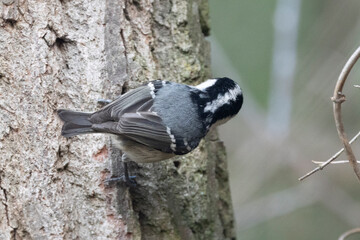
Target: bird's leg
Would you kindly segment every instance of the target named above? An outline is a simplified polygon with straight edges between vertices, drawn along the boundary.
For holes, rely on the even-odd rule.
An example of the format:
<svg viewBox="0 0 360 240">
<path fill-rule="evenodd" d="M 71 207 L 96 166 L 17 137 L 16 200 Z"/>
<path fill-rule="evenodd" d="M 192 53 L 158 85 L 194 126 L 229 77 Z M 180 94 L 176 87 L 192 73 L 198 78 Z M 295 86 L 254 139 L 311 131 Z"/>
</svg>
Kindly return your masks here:
<svg viewBox="0 0 360 240">
<path fill-rule="evenodd" d="M 123 162 L 124 166 L 124 169 L 125 181 L 128 186 L 136 186 L 136 184 L 135 177 L 137 176 L 129 176 L 128 166 L 128 162 Z"/>
<path fill-rule="evenodd" d="M 111 184 L 109 183 L 123 181 L 129 186 L 136 186 L 135 176 L 130 176 L 128 170 L 128 159 L 125 153 L 122 154 L 122 159 L 124 170 L 124 175 L 123 175 L 119 177 L 110 178 L 106 180 L 106 183 Z"/>
<path fill-rule="evenodd" d="M 112 102 L 112 100 L 108 99 L 99 99 L 97 100 L 98 104 L 99 104 L 103 106 L 104 106 Z"/>
<path fill-rule="evenodd" d="M 134 186 L 136 185 L 135 176 L 130 176 L 129 174 L 128 167 L 128 163 L 129 159 L 126 154 L 127 153 L 123 153 L 122 156 L 122 160 L 124 169 L 125 181 L 128 186 Z"/>
</svg>

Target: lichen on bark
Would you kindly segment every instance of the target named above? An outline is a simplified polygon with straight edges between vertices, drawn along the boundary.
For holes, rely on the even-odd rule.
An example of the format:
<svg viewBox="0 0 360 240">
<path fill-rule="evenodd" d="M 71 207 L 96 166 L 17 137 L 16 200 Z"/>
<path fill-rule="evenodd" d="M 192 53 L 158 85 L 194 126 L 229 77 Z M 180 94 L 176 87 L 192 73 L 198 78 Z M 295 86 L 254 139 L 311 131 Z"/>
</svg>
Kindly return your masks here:
<svg viewBox="0 0 360 240">
<path fill-rule="evenodd" d="M 209 33 L 207 1 L 203 0 L 113 0 L 99 1 L 77 0 L 45 1 L 3 0 L 0 4 L 0 213 L 0 239 L 67 239 L 71 238 L 92 239 L 234 239 L 232 211 L 226 166 L 225 151 L 215 132 L 211 133 L 192 154 L 153 164 L 131 164 L 130 172 L 137 177 L 137 187 L 129 188 L 121 184 L 105 185 L 104 180 L 112 175 L 121 175 L 120 151 L 113 147 L 108 137 L 103 135 L 87 135 L 66 139 L 60 136 L 61 123 L 56 114 L 57 108 L 67 108 L 85 111 L 95 111 L 98 107 L 95 100 L 102 98 L 112 98 L 149 80 L 162 79 L 193 84 L 210 77 L 209 43 L 204 39 Z"/>
</svg>

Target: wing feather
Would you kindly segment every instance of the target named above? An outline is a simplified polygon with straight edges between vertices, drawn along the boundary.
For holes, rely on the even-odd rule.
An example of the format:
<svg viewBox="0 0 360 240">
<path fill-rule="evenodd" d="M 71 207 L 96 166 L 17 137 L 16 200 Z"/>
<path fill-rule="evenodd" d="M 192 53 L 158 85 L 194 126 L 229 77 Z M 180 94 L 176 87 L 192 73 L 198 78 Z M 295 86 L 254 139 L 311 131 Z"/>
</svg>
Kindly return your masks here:
<svg viewBox="0 0 360 240">
<path fill-rule="evenodd" d="M 171 146 L 172 142 L 166 127 L 163 123 L 161 119 L 156 113 L 152 112 L 139 112 L 137 113 L 127 113 L 123 114 L 117 122 L 107 122 L 93 125 L 92 128 L 97 131 L 110 133 L 122 135 L 135 141 L 143 144 L 152 148 L 168 153 L 173 152 L 170 146 Z"/>
<path fill-rule="evenodd" d="M 123 95 L 122 95 L 117 98 L 112 102 L 90 116 L 90 121 L 94 123 L 101 123 L 109 121 L 117 121 L 125 113 L 138 111 L 139 108 L 147 106 L 152 105 L 153 100 L 148 86 L 142 86 L 132 90 Z"/>
<path fill-rule="evenodd" d="M 119 121 L 118 129 L 124 134 L 128 137 L 147 146 L 166 152 L 171 152 L 170 144 L 172 143 L 166 127 L 163 123 L 162 120 L 156 113 L 152 112 L 139 112 L 137 113 L 127 113 L 122 116 Z"/>
<path fill-rule="evenodd" d="M 152 148 L 168 153 L 183 154 L 190 152 L 193 148 L 186 144 L 184 139 L 179 136 L 175 136 L 171 134 L 170 129 L 166 126 L 161 118 L 153 109 L 154 100 L 151 91 L 157 91 L 164 84 L 160 81 L 153 81 L 154 88 L 153 90 L 146 85 L 130 91 L 114 100 L 114 101 L 95 113 L 90 117 L 90 121 L 94 123 L 92 127 L 95 131 L 116 134 L 123 136 Z M 174 148 L 174 144 L 176 144 L 176 149 Z"/>
</svg>

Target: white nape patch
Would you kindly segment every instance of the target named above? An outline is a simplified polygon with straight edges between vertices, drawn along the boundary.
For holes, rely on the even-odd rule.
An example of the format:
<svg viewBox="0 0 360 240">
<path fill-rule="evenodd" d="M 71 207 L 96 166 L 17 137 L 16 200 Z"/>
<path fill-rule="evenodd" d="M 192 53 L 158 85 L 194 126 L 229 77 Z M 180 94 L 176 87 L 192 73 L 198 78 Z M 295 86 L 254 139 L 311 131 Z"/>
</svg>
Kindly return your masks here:
<svg viewBox="0 0 360 240">
<path fill-rule="evenodd" d="M 217 79 L 210 79 L 194 87 L 200 90 L 205 90 L 207 88 L 212 86 L 216 83 Z"/>
<path fill-rule="evenodd" d="M 185 137 L 183 140 L 184 144 L 185 145 L 187 150 L 190 151 L 191 151 L 191 147 L 189 146 L 187 141 Z"/>
<path fill-rule="evenodd" d="M 235 88 L 231 89 L 223 95 L 219 95 L 216 99 L 211 102 L 207 103 L 206 107 L 204 108 L 204 112 L 210 112 L 214 113 L 217 109 L 224 105 L 229 103 L 231 101 L 236 100 L 236 99 L 241 93 L 242 92 L 240 87 L 237 85 L 236 84 Z"/>
<path fill-rule="evenodd" d="M 176 151 L 176 140 L 173 134 L 171 134 L 171 130 L 168 126 L 166 129 L 166 130 L 170 138 L 172 143 L 171 142 L 170 148 L 174 151 Z"/>
<path fill-rule="evenodd" d="M 148 85 L 148 86 L 150 89 L 150 93 L 153 99 L 155 98 L 155 88 L 153 83 L 151 81 Z"/>
</svg>

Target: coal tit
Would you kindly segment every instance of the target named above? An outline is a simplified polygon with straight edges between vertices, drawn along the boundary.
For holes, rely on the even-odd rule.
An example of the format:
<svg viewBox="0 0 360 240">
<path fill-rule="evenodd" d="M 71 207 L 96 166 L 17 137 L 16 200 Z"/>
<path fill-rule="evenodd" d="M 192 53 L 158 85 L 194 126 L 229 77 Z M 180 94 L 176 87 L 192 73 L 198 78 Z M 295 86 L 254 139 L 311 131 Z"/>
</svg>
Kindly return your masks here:
<svg viewBox="0 0 360 240">
<path fill-rule="evenodd" d="M 132 90 L 118 97 L 100 110 L 93 113 L 88 113 L 59 109 L 57 114 L 64 123 L 61 134 L 65 137 L 70 137 L 81 134 L 96 133 L 108 133 L 113 135 L 115 145 L 125 153 L 122 157 L 124 161 L 130 160 L 141 163 L 155 162 L 170 158 L 176 155 L 182 155 L 190 152 L 197 147 L 200 141 L 208 132 L 211 128 L 226 122 L 238 113 L 243 103 L 243 95 L 240 86 L 229 78 L 222 78 L 210 79 L 196 86 L 191 86 L 178 83 L 156 80 Z"/>
</svg>

